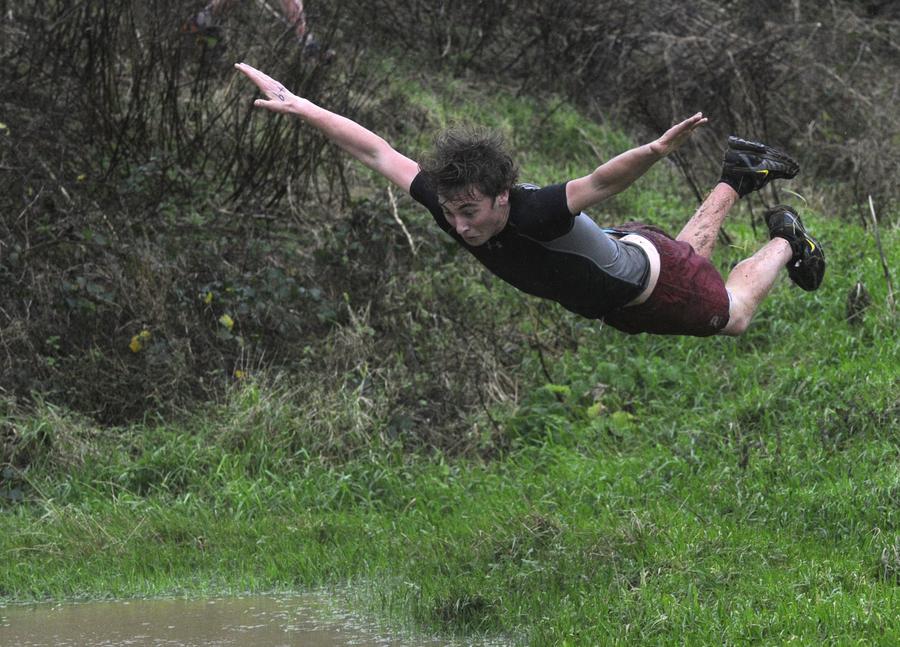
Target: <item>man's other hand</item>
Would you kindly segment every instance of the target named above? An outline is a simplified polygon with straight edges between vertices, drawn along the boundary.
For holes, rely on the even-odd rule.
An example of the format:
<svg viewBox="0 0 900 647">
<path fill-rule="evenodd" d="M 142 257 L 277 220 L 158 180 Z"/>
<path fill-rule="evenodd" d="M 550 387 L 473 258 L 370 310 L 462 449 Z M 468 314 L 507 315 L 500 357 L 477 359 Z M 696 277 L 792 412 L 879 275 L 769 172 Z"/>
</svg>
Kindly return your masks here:
<svg viewBox="0 0 900 647">
<path fill-rule="evenodd" d="M 655 141 L 650 144 L 652 150 L 660 156 L 666 156 L 678 149 L 692 134 L 698 128 L 704 125 L 708 122 L 708 118 L 703 116 L 703 112 L 698 112 L 692 116 L 673 126 Z"/>
</svg>

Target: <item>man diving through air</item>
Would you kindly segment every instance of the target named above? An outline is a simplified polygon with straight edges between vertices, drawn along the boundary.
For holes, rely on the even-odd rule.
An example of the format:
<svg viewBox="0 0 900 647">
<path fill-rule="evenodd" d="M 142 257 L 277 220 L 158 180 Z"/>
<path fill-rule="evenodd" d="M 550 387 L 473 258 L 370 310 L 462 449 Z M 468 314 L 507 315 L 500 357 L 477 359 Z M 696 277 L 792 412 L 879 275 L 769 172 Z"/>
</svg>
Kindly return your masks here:
<svg viewBox="0 0 900 647">
<path fill-rule="evenodd" d="M 792 280 L 807 292 L 819 288 L 826 267 L 821 246 L 808 234 L 794 209 L 780 204 L 765 213 L 771 239 L 759 251 L 735 266 L 725 281 L 709 260 L 725 216 L 738 199 L 776 179 L 792 179 L 800 170 L 796 162 L 783 153 L 762 144 L 731 137 L 728 142 L 721 179 L 675 239 L 653 226 L 634 221 L 613 229 L 602 229 L 582 212 L 627 188 L 656 162 L 679 148 L 707 119 L 700 112 L 675 125 L 656 140 L 620 154 L 582 177 L 542 188 L 517 182 L 517 169 L 495 135 L 479 132 L 448 131 L 437 137 L 434 154 L 421 165 L 393 149 L 384 139 L 355 122 L 290 93 L 282 84 L 243 62 L 236 65 L 266 96 L 254 104 L 275 112 L 296 115 L 365 165 L 405 191 L 429 210 L 438 225 L 493 273 L 526 293 L 558 302 L 567 309 L 588 318 L 599 319 L 624 332 L 706 336 L 715 334 L 742 335 L 784 266 Z"/>
</svg>

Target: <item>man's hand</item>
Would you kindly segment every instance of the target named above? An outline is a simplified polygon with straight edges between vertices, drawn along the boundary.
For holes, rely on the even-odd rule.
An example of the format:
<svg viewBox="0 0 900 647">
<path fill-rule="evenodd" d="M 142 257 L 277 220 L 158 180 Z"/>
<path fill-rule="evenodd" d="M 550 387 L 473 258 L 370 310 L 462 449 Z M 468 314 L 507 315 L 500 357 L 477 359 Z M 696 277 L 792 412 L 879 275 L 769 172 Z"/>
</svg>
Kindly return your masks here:
<svg viewBox="0 0 900 647">
<path fill-rule="evenodd" d="M 659 159 L 673 152 L 687 140 L 695 129 L 707 123 L 708 119 L 699 112 L 691 117 L 672 127 L 658 139 L 652 142 L 627 151 L 602 164 L 589 175 L 572 180 L 566 184 L 566 193 L 567 205 L 572 213 L 576 214 L 624 190 L 640 177 Z"/>
<path fill-rule="evenodd" d="M 249 78 L 267 98 L 255 100 L 254 105 L 279 113 L 291 114 L 297 116 L 361 163 L 374 170 L 407 193 L 419 170 L 418 163 L 394 150 L 384 139 L 347 117 L 334 113 L 288 91 L 283 84 L 245 63 L 239 63 L 234 66 Z"/>
<path fill-rule="evenodd" d="M 260 71 L 244 63 L 238 63 L 234 66 L 250 79 L 268 99 L 258 99 L 254 101 L 255 106 L 262 107 L 274 112 L 283 113 L 291 113 L 296 111 L 300 98 L 289 91 L 279 82 Z"/>
<path fill-rule="evenodd" d="M 666 156 L 678 149 L 692 134 L 696 129 L 708 122 L 708 118 L 704 117 L 701 111 L 696 114 L 673 126 L 660 137 L 649 145 L 653 152 L 661 156 Z"/>
</svg>

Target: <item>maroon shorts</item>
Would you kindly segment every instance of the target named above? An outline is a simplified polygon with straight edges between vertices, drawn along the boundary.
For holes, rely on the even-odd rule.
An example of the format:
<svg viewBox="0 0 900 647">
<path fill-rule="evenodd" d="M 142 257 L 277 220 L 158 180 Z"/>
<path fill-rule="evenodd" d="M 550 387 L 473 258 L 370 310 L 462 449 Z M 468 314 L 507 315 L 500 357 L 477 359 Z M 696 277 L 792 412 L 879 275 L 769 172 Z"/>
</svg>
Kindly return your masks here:
<svg viewBox="0 0 900 647">
<path fill-rule="evenodd" d="M 636 233 L 650 240 L 659 253 L 661 263 L 658 281 L 649 298 L 643 304 L 618 309 L 605 316 L 605 322 L 617 329 L 630 334 L 643 333 L 702 336 L 714 335 L 722 330 L 729 320 L 729 298 L 722 276 L 709 260 L 697 254 L 689 243 L 674 240 L 660 229 L 640 223 L 629 223 L 615 230 L 620 233 Z"/>
</svg>

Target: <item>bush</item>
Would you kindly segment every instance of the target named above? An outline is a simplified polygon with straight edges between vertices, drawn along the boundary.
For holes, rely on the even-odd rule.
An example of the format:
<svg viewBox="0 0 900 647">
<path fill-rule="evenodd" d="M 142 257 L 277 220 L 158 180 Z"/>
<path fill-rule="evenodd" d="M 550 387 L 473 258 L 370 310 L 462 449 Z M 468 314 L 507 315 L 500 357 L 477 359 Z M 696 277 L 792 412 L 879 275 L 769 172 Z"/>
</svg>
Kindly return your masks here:
<svg viewBox="0 0 900 647">
<path fill-rule="evenodd" d="M 900 171 L 900 115 L 894 107 L 900 84 L 900 10 L 895 2 L 836 0 L 828 3 L 755 1 L 662 2 L 647 0 L 623 3 L 568 0 L 552 3 L 523 0 L 480 0 L 474 3 L 442 3 L 439 12 L 426 0 L 375 0 L 373 39 L 396 43 L 403 51 L 442 69 L 518 88 L 520 94 L 560 93 L 601 121 L 610 118 L 641 132 L 641 137 L 655 137 L 675 121 L 702 109 L 712 120 L 692 151 L 679 152 L 677 161 L 699 197 L 719 171 L 722 143 L 728 133 L 761 139 L 793 152 L 803 162 L 803 185 L 839 189 L 827 192 L 833 212 L 855 216 L 869 194 L 881 200 L 888 212 L 900 201 L 900 191 L 893 179 Z"/>
<path fill-rule="evenodd" d="M 231 62 L 244 59 L 275 75 L 293 89 L 394 139 L 419 141 L 413 130 L 430 128 L 429 116 L 386 81 L 397 73 L 385 64 L 396 53 L 441 80 L 450 72 L 472 79 L 486 93 L 562 94 L 601 121 L 614 114 L 645 134 L 659 132 L 675 118 L 701 106 L 714 117 L 714 126 L 678 162 L 688 178 L 717 172 L 721 138 L 728 130 L 763 138 L 798 152 L 808 180 L 836 178 L 845 205 L 872 192 L 883 203 L 896 196 L 898 117 L 895 113 L 897 12 L 889 4 L 836 2 L 821 6 L 804 3 L 662 3 L 545 3 L 505 0 L 439 4 L 415 0 L 315 3 L 311 22 L 324 50 L 336 49 L 334 59 L 305 55 L 287 26 L 252 3 L 236 3 L 215 37 L 199 39 L 178 29 L 199 7 L 191 1 L 125 4 L 97 0 L 81 3 L 27 3 L 8 10 L 0 49 L 0 340 L 0 390 L 21 402 L 38 395 L 111 425 L 179 411 L 195 402 L 220 396 L 228 384 L 265 371 L 289 371 L 308 393 L 323 393 L 333 420 L 408 444 L 468 450 L 499 431 L 468 424 L 468 413 L 514 397 L 522 361 L 542 352 L 571 347 L 576 337 L 570 320 L 550 306 L 502 298 L 507 292 L 471 265 L 458 265 L 454 252 L 422 221 L 409 222 L 418 255 L 395 225 L 393 197 L 314 131 L 293 120 L 252 113 L 252 88 L 235 76 Z M 527 122 L 544 131 L 552 114 Z M 560 159 L 573 157 L 563 143 Z"/>
<path fill-rule="evenodd" d="M 0 290 L 4 307 L 0 314 L 3 390 L 20 398 L 39 393 L 112 424 L 209 396 L 257 361 L 256 353 L 278 353 L 310 334 L 319 335 L 335 324 L 336 298 L 309 273 L 310 236 L 329 236 L 330 210 L 346 200 L 347 187 L 341 155 L 298 122 L 252 115 L 252 88 L 235 82 L 231 59 L 244 57 L 280 76 L 299 92 L 355 116 L 379 80 L 363 63 L 364 51 L 350 44 L 332 65 L 320 57 L 305 56 L 285 25 L 253 7 L 236 6 L 217 39 L 199 38 L 178 29 L 198 8 L 192 3 L 126 4 L 98 1 L 77 4 L 38 3 L 13 9 L 0 51 L 0 98 L 4 107 L 0 141 Z M 325 16 L 317 32 L 325 45 L 345 28 L 339 16 Z M 258 350 L 251 342 L 266 339 Z"/>
</svg>

